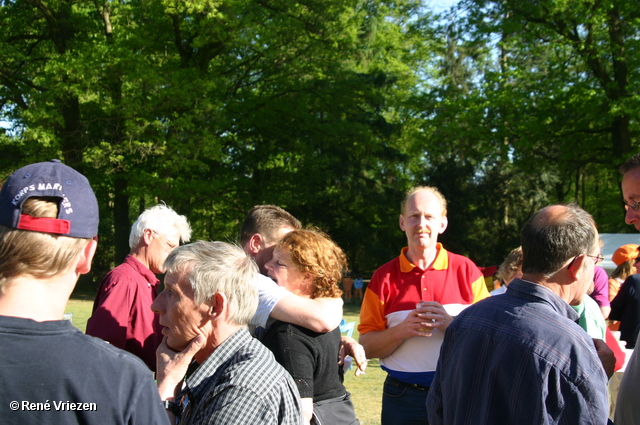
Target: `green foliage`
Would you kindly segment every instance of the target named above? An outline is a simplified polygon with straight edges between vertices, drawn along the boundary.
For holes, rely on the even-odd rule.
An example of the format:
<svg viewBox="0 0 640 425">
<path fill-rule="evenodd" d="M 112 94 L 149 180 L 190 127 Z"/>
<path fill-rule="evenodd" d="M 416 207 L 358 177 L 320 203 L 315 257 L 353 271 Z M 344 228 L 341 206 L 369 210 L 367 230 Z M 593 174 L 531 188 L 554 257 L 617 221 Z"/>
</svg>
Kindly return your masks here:
<svg viewBox="0 0 640 425">
<path fill-rule="evenodd" d="M 593 214 L 601 231 L 629 231 L 623 223 L 617 165 L 634 151 L 637 144 L 637 107 L 632 100 L 638 84 L 637 63 L 637 9 L 628 1 L 597 2 L 570 2 L 550 1 L 532 3 L 478 0 L 462 2 L 451 14 L 440 29 L 444 43 L 438 46 L 439 73 L 431 73 L 428 86 L 413 97 L 408 105 L 412 119 L 410 130 L 421 143 L 417 145 L 411 175 L 417 181 L 438 186 L 450 201 L 449 229 L 440 239 L 454 251 L 464 253 L 482 265 L 500 262 L 509 250 L 518 244 L 518 230 L 535 209 L 554 202 L 577 202 Z"/>
<path fill-rule="evenodd" d="M 8 53 L 2 61 L 2 114 L 21 129 L 8 141 L 23 146 L 19 160 L 6 168 L 58 155 L 85 173 L 94 184 L 101 207 L 101 249 L 96 264 L 103 271 L 125 254 L 129 225 L 143 208 L 162 200 L 190 218 L 197 238 L 233 240 L 244 215 L 255 203 L 275 203 L 289 209 L 305 222 L 323 227 L 345 246 L 353 259 L 360 259 L 354 267 L 369 271 L 395 254 L 403 240 L 391 224 L 397 220 L 397 200 L 409 182 L 402 171 L 408 159 L 396 105 L 417 80 L 410 59 L 416 38 L 405 25 L 418 3 L 336 0 L 321 2 L 281 0 L 258 1 L 71 2 L 63 0 L 2 4 L 3 45 Z M 399 245 L 390 249 L 389 237 Z"/>
<path fill-rule="evenodd" d="M 448 249 L 468 255 L 480 265 L 497 264 L 518 242 L 518 229 L 531 213 L 547 203 L 576 201 L 593 213 L 602 231 L 624 231 L 616 165 L 638 147 L 638 10 L 630 0 L 526 2 L 467 0 L 443 16 L 435 16 L 421 1 L 345 0 L 217 0 L 138 2 L 105 1 L 33 0 L 0 2 L 0 118 L 13 126 L 0 135 L 0 174 L 7 175 L 18 166 L 58 156 L 90 177 L 101 205 L 101 245 L 95 267 L 98 277 L 125 255 L 130 224 L 143 209 L 162 200 L 190 219 L 197 239 L 235 239 L 245 213 L 256 203 L 279 204 L 308 224 L 323 227 L 347 252 L 354 270 L 367 274 L 396 255 L 405 241 L 396 223 L 404 190 L 415 184 L 436 184 L 449 200 L 449 228 L 441 238 Z"/>
</svg>

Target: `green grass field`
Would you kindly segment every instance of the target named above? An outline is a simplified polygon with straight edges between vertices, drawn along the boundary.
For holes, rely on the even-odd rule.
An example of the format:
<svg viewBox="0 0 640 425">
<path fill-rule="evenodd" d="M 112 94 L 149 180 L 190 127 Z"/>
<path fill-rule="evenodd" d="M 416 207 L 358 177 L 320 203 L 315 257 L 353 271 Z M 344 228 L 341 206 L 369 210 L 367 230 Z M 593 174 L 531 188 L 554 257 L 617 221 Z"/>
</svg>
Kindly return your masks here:
<svg viewBox="0 0 640 425">
<path fill-rule="evenodd" d="M 373 359 L 369 361 L 365 374 L 358 377 L 354 377 L 354 370 L 349 371 L 345 376 L 345 386 L 352 396 L 352 400 L 360 423 L 364 425 L 379 425 L 380 421 L 382 390 L 383 384 L 386 374 L 380 367 L 378 359 Z M 343 317 L 348 322 L 354 321 L 359 324 L 359 315 L 360 305 L 345 305 Z M 358 338 L 357 325 L 352 336 L 357 340 Z"/>
<path fill-rule="evenodd" d="M 351 394 L 358 418 L 363 425 L 380 425 L 382 387 L 386 374 L 380 367 L 377 359 L 370 360 L 365 374 L 358 377 L 354 376 L 354 368 L 345 375 L 345 386 Z M 93 302 L 93 294 L 74 293 L 67 306 L 66 312 L 73 314 L 73 324 L 84 333 L 88 319 L 91 315 Z M 344 319 L 348 322 L 354 321 L 359 324 L 359 305 L 344 305 Z M 352 337 L 358 340 L 357 324 Z"/>
</svg>

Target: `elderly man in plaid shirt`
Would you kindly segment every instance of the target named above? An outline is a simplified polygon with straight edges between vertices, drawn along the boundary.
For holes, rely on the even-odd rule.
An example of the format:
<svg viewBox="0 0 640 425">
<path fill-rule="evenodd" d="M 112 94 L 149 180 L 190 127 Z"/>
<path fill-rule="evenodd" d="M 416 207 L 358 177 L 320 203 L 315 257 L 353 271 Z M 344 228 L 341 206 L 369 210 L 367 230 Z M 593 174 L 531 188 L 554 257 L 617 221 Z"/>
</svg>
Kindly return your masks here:
<svg viewBox="0 0 640 425">
<path fill-rule="evenodd" d="M 289 374 L 276 362 L 271 352 L 249 334 L 247 326 L 257 307 L 258 297 L 254 282 L 259 269 L 240 247 L 223 242 L 198 242 L 175 249 L 167 258 L 166 265 L 165 289 L 153 303 L 152 309 L 159 314 L 164 336 L 157 353 L 157 380 L 160 396 L 173 423 L 186 424 L 214 423 L 218 425 L 231 424 L 270 424 L 297 425 L 302 422 L 300 398 L 297 388 Z"/>
</svg>

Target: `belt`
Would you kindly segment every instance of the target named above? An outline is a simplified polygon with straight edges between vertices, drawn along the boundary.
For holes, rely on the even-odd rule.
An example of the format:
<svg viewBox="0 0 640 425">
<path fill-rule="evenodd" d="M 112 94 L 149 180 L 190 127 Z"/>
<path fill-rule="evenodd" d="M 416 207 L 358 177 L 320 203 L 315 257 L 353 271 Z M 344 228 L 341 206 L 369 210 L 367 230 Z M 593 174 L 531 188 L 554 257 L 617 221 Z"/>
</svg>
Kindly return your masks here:
<svg viewBox="0 0 640 425">
<path fill-rule="evenodd" d="M 424 386 L 417 384 L 406 384 L 405 382 L 405 386 L 406 385 L 413 388 L 423 391 L 429 391 L 430 387 L 426 386 Z"/>
<path fill-rule="evenodd" d="M 396 383 L 415 389 L 422 391 L 429 391 L 430 387 L 417 384 L 413 384 L 404 382 L 392 377 L 392 376 L 388 375 L 387 379 L 389 379 Z"/>
</svg>

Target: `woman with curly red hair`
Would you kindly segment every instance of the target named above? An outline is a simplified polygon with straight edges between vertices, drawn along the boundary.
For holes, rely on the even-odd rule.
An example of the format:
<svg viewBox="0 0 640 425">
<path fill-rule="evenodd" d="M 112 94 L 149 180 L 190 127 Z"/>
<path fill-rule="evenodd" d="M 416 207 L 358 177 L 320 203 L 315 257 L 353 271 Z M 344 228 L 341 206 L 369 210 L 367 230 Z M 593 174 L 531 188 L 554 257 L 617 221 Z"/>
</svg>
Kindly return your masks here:
<svg viewBox="0 0 640 425">
<path fill-rule="evenodd" d="M 340 343 L 340 334 L 339 327 L 325 334 L 317 333 L 293 324 L 279 321 L 271 325 L 263 341 L 267 347 L 273 351 L 276 358 L 289 372 L 298 386 L 302 401 L 303 414 L 307 423 L 317 423 L 343 425 L 359 424 L 348 393 L 343 384 L 343 371 L 337 362 Z M 287 233 L 275 247 L 272 260 L 265 265 L 269 275 L 280 285 L 297 295 L 309 298 L 323 297 L 338 298 L 343 294 L 338 286 L 347 267 L 346 257 L 343 251 L 325 234 L 317 230 L 307 230 L 303 229 Z"/>
</svg>

